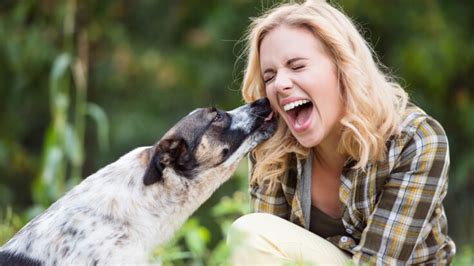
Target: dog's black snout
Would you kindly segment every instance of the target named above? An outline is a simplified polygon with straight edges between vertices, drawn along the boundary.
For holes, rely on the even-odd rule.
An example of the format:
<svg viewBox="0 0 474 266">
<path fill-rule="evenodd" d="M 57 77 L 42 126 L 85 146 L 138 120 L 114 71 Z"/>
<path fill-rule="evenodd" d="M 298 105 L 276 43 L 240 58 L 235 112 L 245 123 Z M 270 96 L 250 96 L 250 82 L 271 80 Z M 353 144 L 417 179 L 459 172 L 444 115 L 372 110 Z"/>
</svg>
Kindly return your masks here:
<svg viewBox="0 0 474 266">
<path fill-rule="evenodd" d="M 265 97 L 258 100 L 257 100 L 250 104 L 250 108 L 252 109 L 252 113 L 257 116 L 263 118 L 267 117 L 272 111 L 270 103 L 268 99 L 268 98 Z"/>
<path fill-rule="evenodd" d="M 267 97 L 262 97 L 264 98 L 261 98 L 257 100 L 252 103 L 251 102 L 251 106 L 252 108 L 257 107 L 269 107 L 270 105 L 270 103 Z"/>
</svg>

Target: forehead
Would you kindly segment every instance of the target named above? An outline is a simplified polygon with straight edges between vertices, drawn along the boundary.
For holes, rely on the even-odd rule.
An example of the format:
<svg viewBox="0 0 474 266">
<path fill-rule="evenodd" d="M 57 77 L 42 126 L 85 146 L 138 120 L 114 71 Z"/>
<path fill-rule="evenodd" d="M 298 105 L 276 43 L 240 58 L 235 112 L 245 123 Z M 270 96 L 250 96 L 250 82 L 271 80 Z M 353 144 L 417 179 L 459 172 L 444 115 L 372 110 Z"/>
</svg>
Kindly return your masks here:
<svg viewBox="0 0 474 266">
<path fill-rule="evenodd" d="M 166 136 L 177 135 L 185 138 L 186 139 L 195 137 L 198 133 L 205 129 L 209 123 L 209 117 L 210 113 L 208 109 L 204 108 L 200 108 L 195 110 L 194 110 L 184 117 L 164 135 Z"/>
<path fill-rule="evenodd" d="M 260 52 L 260 63 L 262 67 L 279 63 L 285 62 L 293 58 L 305 58 L 312 59 L 313 57 L 324 56 L 326 55 L 323 43 L 317 38 L 313 32 L 306 28 L 293 26 L 281 25 L 269 31 L 264 37 L 260 44 L 259 50 Z"/>
</svg>

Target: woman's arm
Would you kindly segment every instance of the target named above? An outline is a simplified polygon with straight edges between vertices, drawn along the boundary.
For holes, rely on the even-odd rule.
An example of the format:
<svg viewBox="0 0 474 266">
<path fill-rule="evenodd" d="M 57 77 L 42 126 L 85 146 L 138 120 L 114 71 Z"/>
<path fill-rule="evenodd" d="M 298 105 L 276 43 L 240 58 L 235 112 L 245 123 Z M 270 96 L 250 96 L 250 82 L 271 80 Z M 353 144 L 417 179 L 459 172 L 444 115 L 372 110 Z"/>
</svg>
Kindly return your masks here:
<svg viewBox="0 0 474 266">
<path fill-rule="evenodd" d="M 448 141 L 445 133 L 440 124 L 430 118 L 426 118 L 418 127 L 412 138 L 401 150 L 399 159 L 395 165 L 372 213 L 367 221 L 367 225 L 362 234 L 359 244 L 355 249 L 354 260 L 360 262 L 383 264 L 389 264 L 406 263 L 412 255 L 416 245 L 420 243 L 430 231 L 424 230 L 432 217 L 436 207 L 441 206 L 442 201 L 446 194 L 447 190 L 449 159 Z M 438 248 L 427 243 L 422 247 L 424 255 L 434 254 L 432 248 Z"/>
</svg>

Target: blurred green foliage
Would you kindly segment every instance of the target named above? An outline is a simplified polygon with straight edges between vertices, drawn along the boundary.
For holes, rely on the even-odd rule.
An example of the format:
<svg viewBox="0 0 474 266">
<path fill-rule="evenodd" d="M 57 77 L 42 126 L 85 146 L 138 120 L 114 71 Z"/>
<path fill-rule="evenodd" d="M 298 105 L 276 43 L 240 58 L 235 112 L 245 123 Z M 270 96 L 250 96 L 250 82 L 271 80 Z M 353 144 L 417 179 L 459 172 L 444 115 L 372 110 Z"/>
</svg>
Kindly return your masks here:
<svg viewBox="0 0 474 266">
<path fill-rule="evenodd" d="M 4 242 L 29 219 L 81 179 L 135 147 L 152 144 L 182 116 L 197 107 L 214 105 L 228 110 L 241 104 L 240 87 L 244 62 L 239 56 L 243 47 L 241 40 L 251 17 L 278 2 L 265 0 L 189 1 L 64 0 L 5 0 L 0 3 L 0 138 L 0 244 Z M 462 265 L 473 263 L 474 233 L 473 229 L 474 145 L 474 81 L 471 76 L 474 71 L 474 2 L 465 0 L 453 1 L 434 0 L 408 1 L 341 0 L 334 2 L 358 23 L 366 38 L 373 46 L 380 59 L 408 90 L 413 100 L 444 125 L 450 141 L 451 153 L 450 185 L 446 203 L 450 232 L 458 245 L 459 254 L 453 264 Z M 230 252 L 223 242 L 226 229 L 232 220 L 248 211 L 246 171 L 244 163 L 234 177 L 214 194 L 183 227 L 169 245 L 157 249 L 153 258 L 167 265 L 222 265 Z"/>
</svg>

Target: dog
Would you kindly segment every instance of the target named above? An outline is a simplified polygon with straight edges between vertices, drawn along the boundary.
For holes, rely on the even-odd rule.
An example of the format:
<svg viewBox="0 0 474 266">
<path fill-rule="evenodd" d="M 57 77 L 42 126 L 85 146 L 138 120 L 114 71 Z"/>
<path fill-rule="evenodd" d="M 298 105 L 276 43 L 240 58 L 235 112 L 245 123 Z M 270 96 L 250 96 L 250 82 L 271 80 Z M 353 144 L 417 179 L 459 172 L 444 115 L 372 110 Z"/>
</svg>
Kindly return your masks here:
<svg viewBox="0 0 474 266">
<path fill-rule="evenodd" d="M 229 112 L 225 112 L 215 108 L 205 108 L 197 109 L 183 118 L 173 127 L 153 146 L 137 148 L 87 178 L 26 225 L 10 240 L 0 248 L 0 265 L 62 265 L 83 264 L 92 265 L 115 264 L 147 264 L 151 251 L 171 238 L 175 232 L 185 221 L 217 188 L 231 177 L 241 159 L 257 145 L 270 137 L 278 127 L 268 100 L 263 98 L 250 104 L 244 105 Z"/>
</svg>

